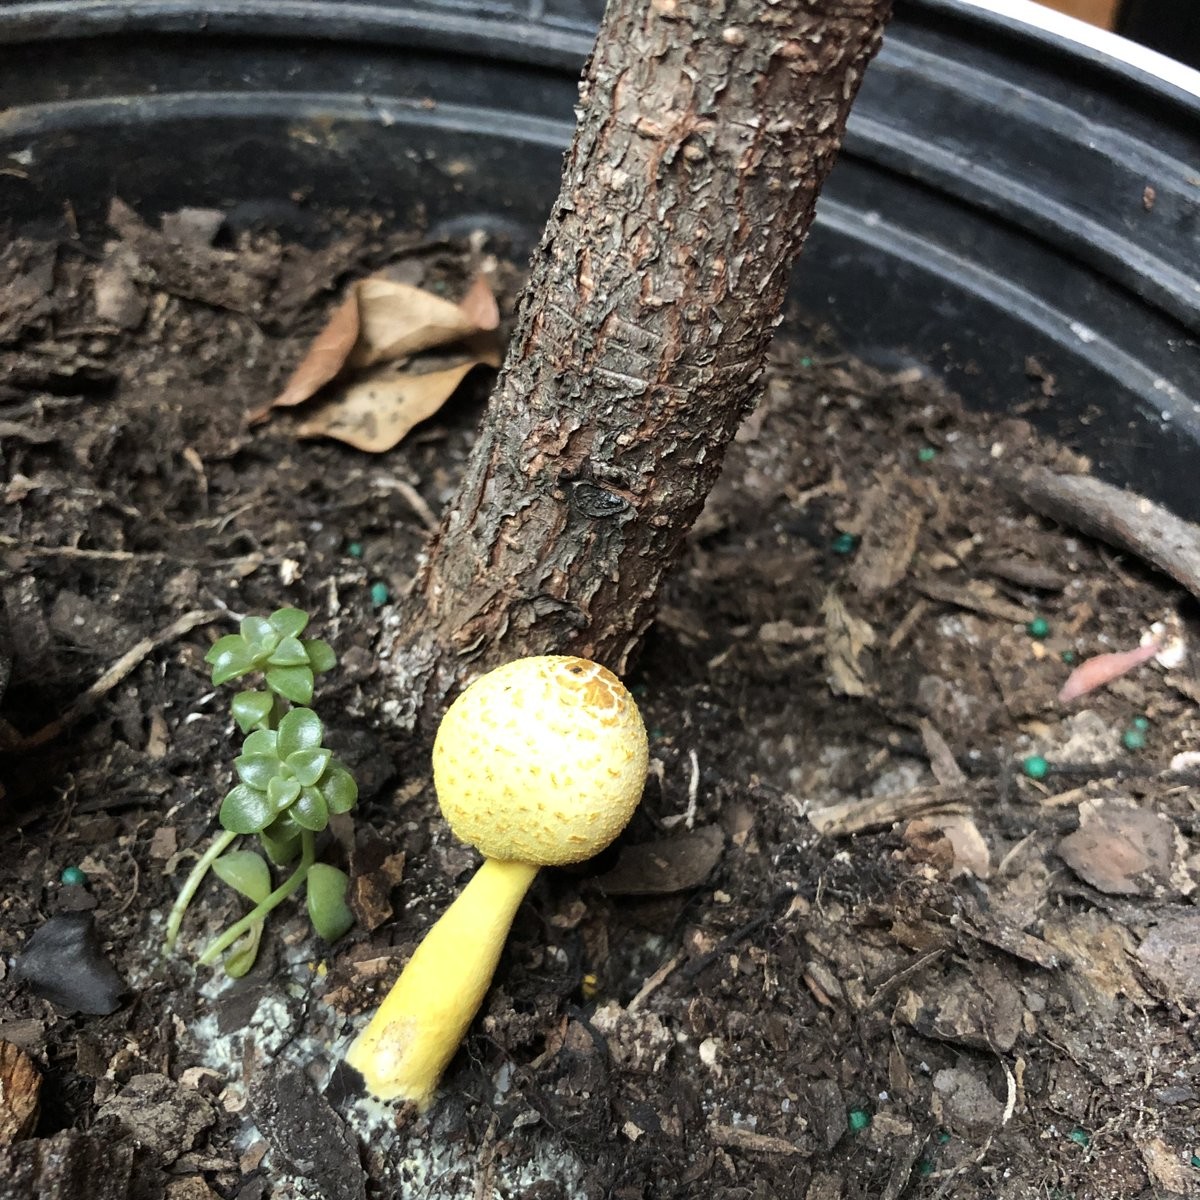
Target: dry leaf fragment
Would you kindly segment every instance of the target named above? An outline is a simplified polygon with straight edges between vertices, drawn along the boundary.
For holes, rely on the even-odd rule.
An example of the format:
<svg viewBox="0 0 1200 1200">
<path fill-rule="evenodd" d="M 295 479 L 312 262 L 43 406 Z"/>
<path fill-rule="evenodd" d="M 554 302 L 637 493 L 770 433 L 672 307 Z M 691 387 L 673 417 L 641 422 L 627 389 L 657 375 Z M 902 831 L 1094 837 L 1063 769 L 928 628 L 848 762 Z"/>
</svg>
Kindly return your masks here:
<svg viewBox="0 0 1200 1200">
<path fill-rule="evenodd" d="M 480 301 L 479 286 L 487 287 L 486 282 L 478 279 L 466 296 L 468 309 L 420 288 L 371 276 L 356 284 L 360 327 L 358 338 L 346 364 L 358 368 L 406 357 L 421 351 L 451 344 L 481 332 L 497 328 L 499 317 L 494 300 L 489 311 Z M 477 323 L 481 316 L 488 324 Z"/>
<path fill-rule="evenodd" d="M 267 418 L 270 408 L 296 405 L 308 399 L 340 372 L 355 344 L 359 334 L 359 308 L 357 294 L 352 291 L 351 295 L 337 308 L 290 377 L 282 392 L 271 402 L 250 414 L 250 423 L 257 423 Z"/>
<path fill-rule="evenodd" d="M 865 696 L 868 690 L 865 674 L 864 653 L 876 640 L 875 632 L 869 623 L 852 615 L 836 595 L 830 591 L 826 597 L 821 609 L 825 622 L 825 654 L 830 686 L 835 693 L 850 696 Z"/>
<path fill-rule="evenodd" d="M 470 339 L 480 333 L 494 331 L 499 323 L 499 311 L 486 279 L 478 277 L 459 304 L 409 284 L 374 276 L 353 283 L 345 300 L 334 311 L 275 400 L 251 413 L 250 423 L 262 422 L 273 408 L 294 406 L 306 401 L 346 369 L 362 368 L 407 357 L 418 352 Z"/>
<path fill-rule="evenodd" d="M 446 369 L 420 374 L 389 368 L 347 388 L 341 396 L 320 406 L 297 428 L 300 437 L 329 436 L 347 443 L 360 450 L 378 453 L 392 449 L 418 424 L 436 413 L 454 392 L 467 374 L 477 365 L 497 365 L 497 358 L 493 356 L 472 358 Z"/>
</svg>

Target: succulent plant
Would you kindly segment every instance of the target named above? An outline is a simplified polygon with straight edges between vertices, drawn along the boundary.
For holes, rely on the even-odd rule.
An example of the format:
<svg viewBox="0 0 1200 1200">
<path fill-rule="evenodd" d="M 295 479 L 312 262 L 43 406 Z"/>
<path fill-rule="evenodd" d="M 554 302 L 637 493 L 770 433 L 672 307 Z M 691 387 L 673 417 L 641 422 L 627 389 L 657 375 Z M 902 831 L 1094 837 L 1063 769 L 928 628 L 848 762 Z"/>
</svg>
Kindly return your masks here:
<svg viewBox="0 0 1200 1200">
<path fill-rule="evenodd" d="M 220 638 L 205 656 L 216 686 L 259 671 L 266 687 L 237 693 L 230 705 L 233 718 L 245 736 L 241 753 L 233 763 L 238 781 L 222 800 L 218 818 L 223 828 L 196 863 L 168 917 L 165 944 L 169 952 L 176 944 L 186 909 L 209 870 L 253 904 L 253 909 L 216 938 L 199 957 L 200 964 L 211 965 L 224 954 L 225 971 L 234 977 L 245 974 L 255 962 L 267 915 L 301 886 L 307 884 L 307 907 L 314 930 L 327 941 L 337 940 L 354 922 L 346 901 L 348 876 L 336 867 L 316 861 L 316 835 L 326 829 L 331 815 L 349 812 L 357 801 L 357 786 L 350 771 L 323 745 L 325 733 L 321 719 L 307 705 L 312 699 L 315 675 L 336 665 L 335 653 L 326 641 L 300 638 L 310 619 L 302 610 L 283 608 L 266 617 L 248 616 L 241 621 L 239 633 Z M 228 849 L 239 836 L 257 836 L 264 852 Z M 283 882 L 273 888 L 271 864 L 295 867 Z"/>
</svg>

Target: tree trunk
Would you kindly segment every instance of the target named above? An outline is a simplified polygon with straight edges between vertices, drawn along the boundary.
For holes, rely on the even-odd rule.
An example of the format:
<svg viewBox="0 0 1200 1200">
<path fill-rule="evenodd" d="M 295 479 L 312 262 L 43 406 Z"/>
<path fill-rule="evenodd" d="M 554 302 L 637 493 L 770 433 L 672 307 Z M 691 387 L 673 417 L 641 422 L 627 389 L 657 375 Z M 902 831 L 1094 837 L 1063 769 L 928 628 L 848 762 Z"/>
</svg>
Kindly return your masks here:
<svg viewBox="0 0 1200 1200">
<path fill-rule="evenodd" d="M 566 159 L 562 188 L 533 261 L 506 361 L 459 491 L 446 513 L 387 648 L 403 718 L 435 715 L 463 677 L 527 653 L 568 652 L 594 658 L 621 673 L 654 616 L 657 593 L 719 472 L 726 446 L 756 399 L 768 345 L 784 304 L 790 266 L 808 231 L 819 191 L 841 145 L 846 119 L 866 65 L 879 45 L 891 0 L 611 0 L 582 84 L 578 129 Z"/>
</svg>

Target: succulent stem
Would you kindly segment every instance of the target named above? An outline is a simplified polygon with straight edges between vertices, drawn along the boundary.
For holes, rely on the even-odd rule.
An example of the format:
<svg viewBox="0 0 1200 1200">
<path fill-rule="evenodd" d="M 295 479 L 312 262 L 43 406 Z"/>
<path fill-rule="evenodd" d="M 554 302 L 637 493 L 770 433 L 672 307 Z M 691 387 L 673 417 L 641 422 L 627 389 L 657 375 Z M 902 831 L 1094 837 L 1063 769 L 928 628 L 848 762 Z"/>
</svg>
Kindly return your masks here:
<svg viewBox="0 0 1200 1200">
<path fill-rule="evenodd" d="M 235 942 L 256 923 L 261 921 L 279 904 L 290 896 L 304 882 L 310 868 L 315 860 L 315 838 L 312 832 L 305 830 L 301 836 L 302 853 L 300 861 L 296 868 L 281 885 L 269 894 L 265 899 L 212 942 L 199 957 L 198 962 L 202 965 L 213 965 L 224 951 Z"/>
<path fill-rule="evenodd" d="M 423 1109 L 430 1102 L 442 1073 L 457 1050 L 490 985 L 516 911 L 540 868 L 524 863 L 487 859 L 452 905 L 429 930 L 369 1024 L 351 1046 L 345 1061 L 362 1074 L 369 1091 L 380 1099 L 407 1099 Z"/>
<path fill-rule="evenodd" d="M 169 953 L 174 949 L 186 910 L 189 904 L 214 861 L 227 849 L 237 835 L 228 831 L 224 831 L 212 840 L 208 848 L 195 864 L 176 900 L 168 916 L 164 941 L 165 950 Z"/>
</svg>

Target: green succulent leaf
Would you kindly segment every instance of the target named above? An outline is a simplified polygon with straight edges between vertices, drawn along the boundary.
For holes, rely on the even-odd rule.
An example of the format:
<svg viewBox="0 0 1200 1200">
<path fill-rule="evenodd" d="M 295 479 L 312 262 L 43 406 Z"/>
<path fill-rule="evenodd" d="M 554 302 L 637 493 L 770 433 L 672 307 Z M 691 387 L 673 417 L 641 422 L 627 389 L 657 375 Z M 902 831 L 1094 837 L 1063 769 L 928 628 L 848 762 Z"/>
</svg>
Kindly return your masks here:
<svg viewBox="0 0 1200 1200">
<path fill-rule="evenodd" d="M 286 759 L 286 765 L 304 788 L 316 785 L 332 758 L 332 752 L 324 748 L 312 750 L 300 750 L 293 753 Z"/>
<path fill-rule="evenodd" d="M 264 728 L 270 718 L 274 702 L 274 698 L 270 692 L 258 691 L 244 691 L 237 694 L 231 703 L 231 711 L 235 721 L 244 734 L 258 728 Z"/>
<path fill-rule="evenodd" d="M 251 970 L 256 960 L 264 928 L 264 922 L 259 921 L 253 924 L 247 931 L 227 952 L 223 960 L 223 966 L 226 974 L 232 978 L 241 978 Z"/>
<path fill-rule="evenodd" d="M 234 761 L 234 766 L 241 783 L 260 791 L 266 791 L 269 785 L 279 772 L 282 764 L 275 754 L 252 754 L 238 757 Z"/>
<path fill-rule="evenodd" d="M 293 778 L 286 778 L 276 773 L 270 780 L 267 786 L 266 794 L 269 802 L 272 807 L 272 816 L 291 806 L 300 794 L 301 786 L 299 782 Z"/>
<path fill-rule="evenodd" d="M 247 615 L 240 623 L 241 637 L 251 646 L 261 645 L 267 638 L 277 634 L 269 619 L 258 615 Z"/>
<path fill-rule="evenodd" d="M 230 832 L 241 834 L 259 833 L 273 820 L 278 811 L 278 806 L 273 804 L 266 793 L 239 783 L 225 797 L 220 807 L 219 818 L 221 825 Z"/>
<path fill-rule="evenodd" d="M 262 856 L 251 850 L 229 851 L 214 861 L 212 870 L 225 883 L 257 905 L 266 900 L 272 889 L 272 883 L 269 866 Z"/>
<path fill-rule="evenodd" d="M 241 636 L 234 634 L 222 637 L 213 645 L 205 656 L 205 661 L 212 666 L 211 678 L 214 685 L 219 685 L 246 673 L 255 667 L 253 650 Z"/>
<path fill-rule="evenodd" d="M 285 637 L 280 642 L 267 660 L 270 665 L 280 667 L 293 667 L 298 666 L 309 667 L 308 655 L 299 639 L 294 637 Z"/>
<path fill-rule="evenodd" d="M 312 700 L 314 681 L 312 668 L 305 666 L 276 666 L 266 670 L 266 682 L 270 689 L 293 703 L 305 705 Z"/>
<path fill-rule="evenodd" d="M 271 626 L 281 638 L 298 637 L 309 623 L 309 615 L 303 611 L 293 608 L 282 608 L 272 613 L 268 619 Z"/>
<path fill-rule="evenodd" d="M 328 864 L 314 863 L 309 870 L 306 881 L 308 911 L 314 928 L 321 938 L 329 942 L 336 941 L 354 925 L 354 917 L 346 901 L 349 879 L 345 872 Z"/>
<path fill-rule="evenodd" d="M 277 752 L 281 760 L 288 761 L 296 752 L 320 749 L 324 732 L 322 723 L 316 713 L 306 708 L 298 708 L 290 711 L 281 719 L 278 731 Z"/>
<path fill-rule="evenodd" d="M 293 862 L 299 855 L 302 849 L 301 840 L 302 828 L 296 823 L 289 810 L 282 814 L 264 830 L 259 833 L 260 841 L 270 860 L 281 866 Z"/>
<path fill-rule="evenodd" d="M 270 755 L 278 758 L 277 747 L 278 735 L 276 730 L 262 729 L 250 733 L 244 741 L 242 750 L 243 756 L 256 755 Z"/>
<path fill-rule="evenodd" d="M 329 818 L 329 808 L 320 790 L 315 787 L 306 787 L 301 789 L 299 796 L 289 810 L 290 815 L 302 828 L 318 833 L 327 827 Z"/>
<path fill-rule="evenodd" d="M 318 785 L 331 813 L 339 814 L 350 811 L 354 806 L 358 797 L 358 790 L 356 782 L 348 770 L 334 759 Z"/>
<path fill-rule="evenodd" d="M 318 673 L 328 671 L 336 665 L 337 660 L 335 652 L 328 642 L 320 639 L 302 641 L 310 667 L 313 671 Z"/>
</svg>

